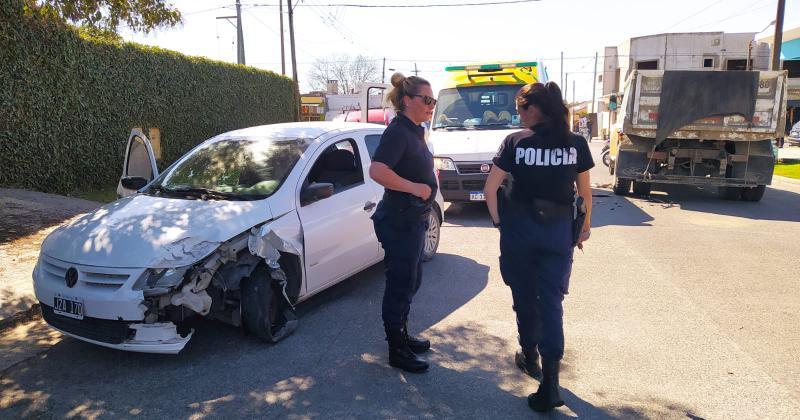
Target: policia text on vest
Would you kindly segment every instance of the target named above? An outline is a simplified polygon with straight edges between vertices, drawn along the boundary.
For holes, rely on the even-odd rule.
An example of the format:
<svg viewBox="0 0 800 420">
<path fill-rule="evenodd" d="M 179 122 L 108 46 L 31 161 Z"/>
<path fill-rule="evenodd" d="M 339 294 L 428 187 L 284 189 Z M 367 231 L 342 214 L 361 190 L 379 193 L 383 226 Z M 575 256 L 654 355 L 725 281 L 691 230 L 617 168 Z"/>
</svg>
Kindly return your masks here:
<svg viewBox="0 0 800 420">
<path fill-rule="evenodd" d="M 524 164 L 530 166 L 552 166 L 573 165 L 577 163 L 577 151 L 575 147 L 565 148 L 544 149 L 540 148 L 526 148 L 518 147 L 515 151 L 515 164 Z"/>
</svg>

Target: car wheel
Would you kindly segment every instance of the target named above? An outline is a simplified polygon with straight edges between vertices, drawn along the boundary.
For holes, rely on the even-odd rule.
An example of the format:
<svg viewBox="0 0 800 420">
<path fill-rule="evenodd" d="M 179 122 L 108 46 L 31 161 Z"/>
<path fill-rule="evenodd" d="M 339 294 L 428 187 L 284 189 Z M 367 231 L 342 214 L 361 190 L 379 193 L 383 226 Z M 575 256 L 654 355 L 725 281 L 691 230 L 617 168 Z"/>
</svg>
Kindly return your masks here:
<svg viewBox="0 0 800 420">
<path fill-rule="evenodd" d="M 297 320 L 294 312 L 284 298 L 279 283 L 273 280 L 269 269 L 266 264 L 259 264 L 249 277 L 243 279 L 240 285 L 241 299 L 240 303 L 243 324 L 245 329 L 263 341 L 274 343 L 286 337 L 296 328 Z"/>
<path fill-rule="evenodd" d="M 440 237 L 441 222 L 437 208 L 434 208 L 430 213 L 428 222 L 430 223 L 425 234 L 425 238 L 423 254 L 423 261 L 428 261 L 434 258 L 439 245 Z"/>
<path fill-rule="evenodd" d="M 649 196 L 651 192 L 652 184 L 644 182 L 634 181 L 633 184 L 633 193 L 640 196 Z"/>
<path fill-rule="evenodd" d="M 630 179 L 615 177 L 613 186 L 613 190 L 614 194 L 619 195 L 626 195 L 630 192 L 632 180 Z"/>
<path fill-rule="evenodd" d="M 610 154 L 607 152 L 606 152 L 602 154 L 602 162 L 605 166 L 610 167 L 611 163 L 610 160 Z"/>
<path fill-rule="evenodd" d="M 758 185 L 757 187 L 749 188 L 743 188 L 741 192 L 741 198 L 743 201 L 756 202 L 760 201 L 763 197 L 764 193 L 765 193 L 766 185 Z"/>
</svg>

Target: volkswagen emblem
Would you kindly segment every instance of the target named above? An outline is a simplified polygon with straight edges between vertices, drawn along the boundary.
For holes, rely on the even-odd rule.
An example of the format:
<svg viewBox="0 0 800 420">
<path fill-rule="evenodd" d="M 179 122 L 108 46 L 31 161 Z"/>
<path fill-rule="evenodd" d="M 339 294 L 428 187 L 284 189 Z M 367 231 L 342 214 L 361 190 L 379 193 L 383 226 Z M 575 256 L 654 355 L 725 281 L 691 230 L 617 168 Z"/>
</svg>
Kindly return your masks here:
<svg viewBox="0 0 800 420">
<path fill-rule="evenodd" d="M 482 164 L 480 167 L 481 174 L 482 173 L 489 173 L 491 169 L 491 165 L 487 164 Z"/>
<path fill-rule="evenodd" d="M 78 278 L 78 272 L 76 268 L 72 267 L 70 267 L 67 271 L 65 275 L 65 281 L 67 286 L 71 288 L 74 287 L 77 282 Z"/>
</svg>

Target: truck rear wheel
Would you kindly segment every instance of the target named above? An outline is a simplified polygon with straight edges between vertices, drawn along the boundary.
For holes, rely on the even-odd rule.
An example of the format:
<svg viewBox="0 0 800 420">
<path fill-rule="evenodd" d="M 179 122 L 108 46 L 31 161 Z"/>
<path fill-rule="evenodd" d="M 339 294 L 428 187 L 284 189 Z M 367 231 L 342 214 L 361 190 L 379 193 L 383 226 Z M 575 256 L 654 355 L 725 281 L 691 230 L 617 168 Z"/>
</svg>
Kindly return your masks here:
<svg viewBox="0 0 800 420">
<path fill-rule="evenodd" d="M 742 196 L 742 187 L 719 187 L 719 194 L 722 199 L 729 200 L 739 200 Z"/>
<path fill-rule="evenodd" d="M 756 202 L 760 201 L 763 197 L 764 193 L 765 193 L 766 185 L 758 185 L 757 187 L 747 188 L 742 188 L 741 194 L 741 198 L 743 201 Z"/>
<path fill-rule="evenodd" d="M 615 177 L 614 181 L 613 190 L 614 194 L 619 195 L 626 195 L 630 192 L 632 180 L 630 179 Z"/>
<path fill-rule="evenodd" d="M 634 181 L 633 184 L 633 193 L 637 195 L 644 196 L 649 196 L 652 188 L 652 184 L 644 182 Z"/>
</svg>

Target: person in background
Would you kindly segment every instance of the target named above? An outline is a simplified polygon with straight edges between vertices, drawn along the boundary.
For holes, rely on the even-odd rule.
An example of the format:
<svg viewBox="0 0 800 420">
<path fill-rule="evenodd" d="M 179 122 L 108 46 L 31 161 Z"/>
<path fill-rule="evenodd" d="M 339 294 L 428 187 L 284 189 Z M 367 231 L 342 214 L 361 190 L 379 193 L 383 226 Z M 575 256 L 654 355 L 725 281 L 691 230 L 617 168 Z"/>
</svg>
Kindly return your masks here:
<svg viewBox="0 0 800 420">
<path fill-rule="evenodd" d="M 433 157 L 425 142 L 425 129 L 420 125 L 431 120 L 436 102 L 429 82 L 422 78 L 414 76 L 406 77 L 396 72 L 391 79 L 393 87 L 387 98 L 398 112 L 383 134 L 373 157 L 369 176 L 385 188 L 385 193 L 372 217 L 376 234 L 385 252 L 384 260 L 386 283 L 382 307 L 382 317 L 389 348 L 389 362 L 391 366 L 410 372 L 422 372 L 428 370 L 428 363 L 417 355 L 430 349 L 430 341 L 409 336 L 407 324 L 412 299 L 420 286 L 422 277 L 422 256 L 429 215 L 438 186 L 433 167 Z"/>
<path fill-rule="evenodd" d="M 500 146 L 485 186 L 485 195 L 492 222 L 500 231 L 500 269 L 503 280 L 511 289 L 521 348 L 515 357 L 515 363 L 528 375 L 542 378 L 538 391 L 528 396 L 528 404 L 535 411 L 544 412 L 564 404 L 559 391 L 559 370 L 564 351 L 563 316 L 562 301 L 567 293 L 575 246 L 582 248 L 590 233 L 591 195 L 589 170 L 595 166 L 585 137 L 569 133 L 568 111 L 563 102 L 561 90 L 554 82 L 527 84 L 516 94 L 516 106 L 525 130 L 510 134 Z M 509 191 L 498 196 L 498 190 L 509 172 L 514 178 Z M 579 211 L 581 200 L 586 204 L 584 212 Z"/>
</svg>

